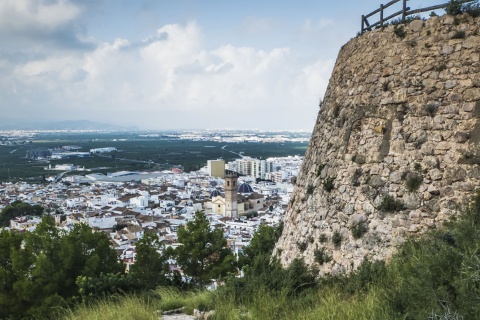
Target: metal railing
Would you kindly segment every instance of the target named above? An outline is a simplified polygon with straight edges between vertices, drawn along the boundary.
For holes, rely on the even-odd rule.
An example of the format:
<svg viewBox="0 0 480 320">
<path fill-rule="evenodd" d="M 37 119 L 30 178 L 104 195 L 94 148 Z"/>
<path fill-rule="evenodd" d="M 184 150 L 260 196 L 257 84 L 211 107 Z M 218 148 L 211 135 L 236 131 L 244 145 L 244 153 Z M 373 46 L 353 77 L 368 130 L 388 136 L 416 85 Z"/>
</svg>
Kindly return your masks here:
<svg viewBox="0 0 480 320">
<path fill-rule="evenodd" d="M 411 15 L 435 10 L 444 8 L 448 6 L 450 2 L 424 8 L 411 10 L 410 7 L 407 7 L 407 0 L 393 0 L 384 5 L 385 4 L 381 4 L 379 8 L 366 15 L 362 15 L 361 20 L 361 33 L 362 35 L 365 31 L 369 31 L 376 27 L 383 27 L 386 22 L 396 17 L 401 15 L 401 22 L 404 23 L 407 17 Z M 401 1 L 402 3 L 402 9 L 384 18 L 384 10 Z M 380 20 L 372 24 L 369 23 L 368 18 L 370 18 L 378 13 L 380 14 Z M 461 0 L 455 2 L 459 4 L 463 4 L 468 2 L 472 2 L 474 0 Z"/>
</svg>

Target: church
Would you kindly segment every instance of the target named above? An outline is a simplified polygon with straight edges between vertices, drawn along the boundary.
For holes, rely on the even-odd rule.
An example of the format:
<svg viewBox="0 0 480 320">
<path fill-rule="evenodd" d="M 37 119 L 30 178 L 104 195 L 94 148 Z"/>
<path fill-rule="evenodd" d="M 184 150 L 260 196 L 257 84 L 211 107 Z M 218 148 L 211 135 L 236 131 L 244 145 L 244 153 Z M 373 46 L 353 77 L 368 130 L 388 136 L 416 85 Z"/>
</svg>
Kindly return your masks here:
<svg viewBox="0 0 480 320">
<path fill-rule="evenodd" d="M 204 204 L 205 212 L 221 215 L 231 218 L 237 219 L 246 213 L 258 210 L 264 207 L 264 197 L 261 195 L 255 192 L 249 184 L 245 183 L 238 185 L 238 176 L 237 172 L 229 170 L 225 170 L 225 178 L 224 193 L 222 194 L 219 190 L 215 189 L 211 191 L 208 201 Z"/>
</svg>

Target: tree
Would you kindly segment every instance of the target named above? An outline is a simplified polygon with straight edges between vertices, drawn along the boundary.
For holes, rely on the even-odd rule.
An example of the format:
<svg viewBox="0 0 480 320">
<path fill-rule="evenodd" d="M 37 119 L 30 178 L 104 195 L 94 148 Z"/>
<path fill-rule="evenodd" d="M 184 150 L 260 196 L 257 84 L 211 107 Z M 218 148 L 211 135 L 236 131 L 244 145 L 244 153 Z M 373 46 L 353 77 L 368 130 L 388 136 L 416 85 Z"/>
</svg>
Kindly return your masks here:
<svg viewBox="0 0 480 320">
<path fill-rule="evenodd" d="M 44 208 L 38 205 L 33 206 L 18 200 L 13 202 L 9 205 L 4 208 L 0 213 L 0 226 L 8 227 L 10 223 L 10 220 L 20 216 L 32 215 L 39 216 L 43 214 Z"/>
<path fill-rule="evenodd" d="M 146 233 L 141 240 L 136 243 L 136 261 L 131 270 L 131 274 L 135 281 L 140 286 L 146 289 L 153 289 L 159 286 L 167 284 L 168 265 L 166 256 L 158 252 L 163 249 L 164 245 L 159 240 L 156 234 L 152 233 Z"/>
<path fill-rule="evenodd" d="M 78 277 L 97 277 L 103 273 L 114 273 L 122 271 L 122 267 L 118 262 L 116 252 L 110 245 L 107 235 L 103 233 L 94 233 L 91 228 L 84 224 L 75 225 L 69 234 L 62 230 L 57 229 L 52 217 L 45 216 L 34 232 L 26 232 L 22 237 L 21 242 L 13 232 L 2 233 L 0 237 L 0 245 L 2 252 L 0 256 L 0 278 L 5 274 L 3 286 L 8 299 L 0 295 L 0 309 L 11 317 L 52 318 L 52 312 L 66 306 L 75 299 L 79 292 L 76 282 Z M 3 248 L 9 246 L 10 250 L 3 251 Z"/>
<path fill-rule="evenodd" d="M 259 227 L 255 232 L 250 244 L 243 249 L 243 253 L 240 257 L 240 265 L 252 265 L 255 258 L 262 255 L 267 256 L 269 261 L 275 245 L 279 238 L 283 230 L 283 224 L 281 224 L 277 227 L 275 227 L 260 225 Z"/>
<path fill-rule="evenodd" d="M 194 220 L 187 223 L 186 227 L 181 227 L 178 232 L 178 240 L 182 245 L 175 250 L 176 260 L 186 275 L 191 277 L 191 282 L 201 287 L 209 280 L 225 276 L 236 269 L 236 261 L 230 249 L 226 248 L 226 241 L 223 237 L 223 231 L 217 229 L 211 230 L 209 222 L 204 212 L 196 212 Z"/>
</svg>

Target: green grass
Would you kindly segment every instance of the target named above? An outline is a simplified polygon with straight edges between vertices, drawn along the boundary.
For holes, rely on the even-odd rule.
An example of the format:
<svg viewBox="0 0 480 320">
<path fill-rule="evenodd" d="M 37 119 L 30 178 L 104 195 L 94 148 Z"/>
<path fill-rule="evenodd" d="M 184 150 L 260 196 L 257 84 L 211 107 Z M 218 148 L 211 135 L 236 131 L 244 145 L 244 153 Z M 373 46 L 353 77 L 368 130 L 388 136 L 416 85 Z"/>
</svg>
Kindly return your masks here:
<svg viewBox="0 0 480 320">
<path fill-rule="evenodd" d="M 123 296 L 104 300 L 100 300 L 96 303 L 89 305 L 82 305 L 73 310 L 67 310 L 63 312 L 63 315 L 59 315 L 58 319 L 69 320 L 137 320 L 158 320 L 157 309 L 153 302 L 138 296 Z"/>
</svg>

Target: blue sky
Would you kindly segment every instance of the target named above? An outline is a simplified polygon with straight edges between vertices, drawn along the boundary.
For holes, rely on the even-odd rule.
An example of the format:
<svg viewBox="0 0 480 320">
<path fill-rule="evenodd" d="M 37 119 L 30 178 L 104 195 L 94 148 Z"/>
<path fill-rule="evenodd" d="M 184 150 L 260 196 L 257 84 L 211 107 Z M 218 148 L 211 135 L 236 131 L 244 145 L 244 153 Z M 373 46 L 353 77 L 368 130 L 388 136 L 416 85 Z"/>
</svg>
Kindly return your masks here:
<svg viewBox="0 0 480 320">
<path fill-rule="evenodd" d="M 201 128 L 294 129 L 312 130 L 318 111 L 318 102 L 323 96 L 340 47 L 356 35 L 360 27 L 360 16 L 377 8 L 381 2 L 376 0 L 324 1 L 302 1 L 156 0 L 0 0 L 0 122 L 19 122 L 77 120 L 89 120 L 156 130 Z M 416 9 L 444 1 L 410 0 L 409 6 Z"/>
</svg>

